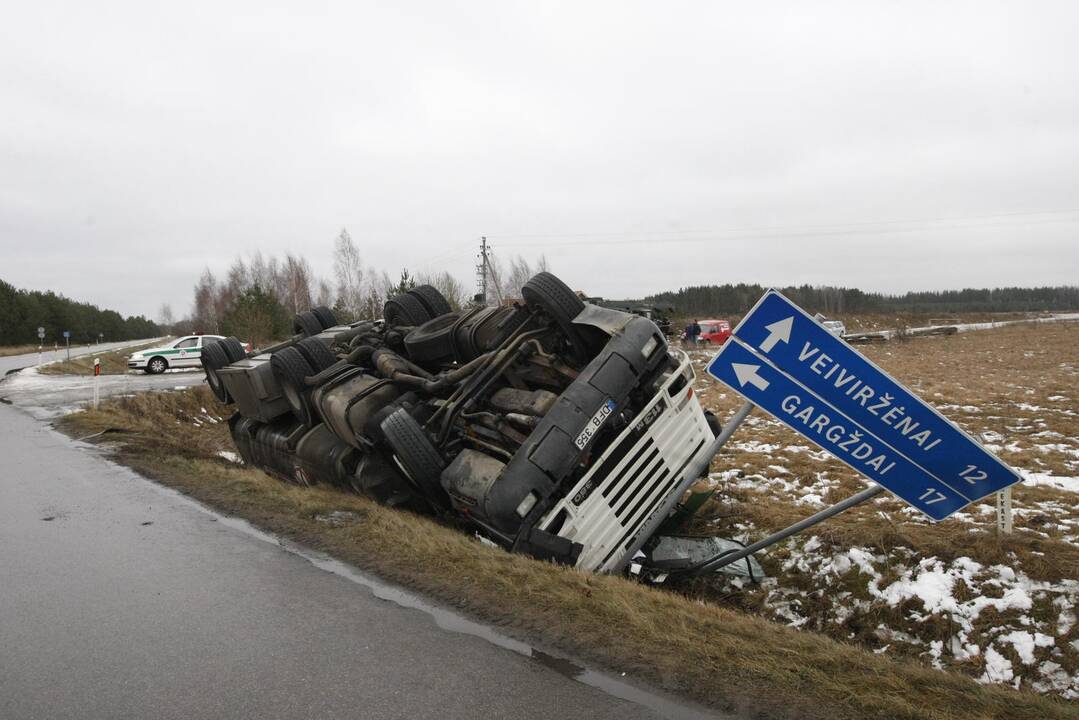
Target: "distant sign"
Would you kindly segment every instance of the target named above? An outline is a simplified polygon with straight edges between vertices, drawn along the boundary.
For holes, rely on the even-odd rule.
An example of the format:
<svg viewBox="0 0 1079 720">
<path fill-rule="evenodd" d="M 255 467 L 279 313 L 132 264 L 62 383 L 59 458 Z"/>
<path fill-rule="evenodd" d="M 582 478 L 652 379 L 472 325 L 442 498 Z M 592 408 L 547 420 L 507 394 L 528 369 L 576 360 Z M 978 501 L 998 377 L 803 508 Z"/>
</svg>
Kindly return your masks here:
<svg viewBox="0 0 1079 720">
<path fill-rule="evenodd" d="M 40 339 L 44 339 L 45 335 L 45 328 L 43 327 L 38 327 L 37 330 L 37 334 L 39 338 Z"/>
<path fill-rule="evenodd" d="M 62 333 L 64 338 L 70 338 L 71 334 L 71 331 L 63 331 L 63 333 Z"/>
<path fill-rule="evenodd" d="M 877 482 L 936 520 L 942 519 L 969 503 L 1021 480 L 1015 472 L 961 430 L 776 291 L 769 291 L 752 309 L 733 332 L 733 336 L 709 365 L 708 372 L 847 464 Z"/>
</svg>

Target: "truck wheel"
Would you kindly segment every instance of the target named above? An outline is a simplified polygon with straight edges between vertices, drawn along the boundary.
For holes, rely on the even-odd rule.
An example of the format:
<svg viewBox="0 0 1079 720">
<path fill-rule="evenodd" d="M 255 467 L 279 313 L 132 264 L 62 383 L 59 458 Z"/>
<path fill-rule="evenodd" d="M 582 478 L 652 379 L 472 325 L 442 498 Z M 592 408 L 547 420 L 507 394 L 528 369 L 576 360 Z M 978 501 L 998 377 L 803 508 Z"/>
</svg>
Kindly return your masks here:
<svg viewBox="0 0 1079 720">
<path fill-rule="evenodd" d="M 459 313 L 447 313 L 433 319 L 412 330 L 403 340 L 410 359 L 414 362 L 422 365 L 426 363 L 435 364 L 454 359 L 454 349 L 452 337 L 455 325 L 459 317 Z"/>
<path fill-rule="evenodd" d="M 440 291 L 431 285 L 421 285 L 409 291 L 408 293 L 418 298 L 433 319 L 452 311 L 450 304 Z"/>
<path fill-rule="evenodd" d="M 235 337 L 229 337 L 219 341 L 224 349 L 226 354 L 231 362 L 237 362 L 247 357 L 247 352 L 244 345 Z"/>
<path fill-rule="evenodd" d="M 522 288 L 522 295 L 527 305 L 542 309 L 552 318 L 563 332 L 569 342 L 571 356 L 579 362 L 586 362 L 592 354 L 590 346 L 580 328 L 574 325 L 573 320 L 584 308 L 584 304 L 576 294 L 556 276 L 548 272 L 541 272 L 531 278 Z"/>
<path fill-rule="evenodd" d="M 441 486 L 440 477 L 445 465 L 445 461 L 431 442 L 429 437 L 418 423 L 405 409 L 401 408 L 389 415 L 381 424 L 381 429 L 395 457 L 409 478 L 417 487 L 428 501 L 443 504 L 445 493 Z"/>
<path fill-rule="evenodd" d="M 296 347 L 289 347 L 274 353 L 271 357 L 271 368 L 296 419 L 307 427 L 317 424 L 310 401 L 310 394 L 304 383 L 305 378 L 313 374 L 312 369 L 307 360 Z"/>
<path fill-rule="evenodd" d="M 328 368 L 337 362 L 337 358 L 322 341 L 317 338 L 306 338 L 298 343 L 295 347 L 306 360 L 316 374 Z"/>
<path fill-rule="evenodd" d="M 388 324 L 395 325 L 418 326 L 431 319 L 431 315 L 417 297 L 403 292 L 385 303 L 384 308 L 384 318 Z"/>
<path fill-rule="evenodd" d="M 296 315 L 293 322 L 293 330 L 294 334 L 301 334 L 308 337 L 319 334 L 323 329 L 321 321 L 310 311 L 305 311 Z"/>
<path fill-rule="evenodd" d="M 168 362 L 162 357 L 154 357 L 147 363 L 146 374 L 163 374 L 168 368 Z"/>
<path fill-rule="evenodd" d="M 201 362 L 206 376 L 207 382 L 215 396 L 222 402 L 230 405 L 233 401 L 218 373 L 221 368 L 225 367 L 234 361 L 229 355 L 224 341 L 213 341 L 203 346 L 201 352 Z"/>
<path fill-rule="evenodd" d="M 311 313 L 318 319 L 324 330 L 338 325 L 338 322 L 332 310 L 325 306 L 319 306 L 311 309 Z"/>
</svg>

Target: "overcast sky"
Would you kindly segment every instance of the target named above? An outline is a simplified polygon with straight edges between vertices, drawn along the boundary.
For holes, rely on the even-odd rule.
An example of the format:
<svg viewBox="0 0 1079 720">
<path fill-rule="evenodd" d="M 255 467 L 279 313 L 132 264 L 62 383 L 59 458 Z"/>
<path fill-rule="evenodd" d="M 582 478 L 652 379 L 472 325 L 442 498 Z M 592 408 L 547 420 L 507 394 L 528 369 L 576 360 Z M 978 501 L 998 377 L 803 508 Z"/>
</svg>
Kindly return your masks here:
<svg viewBox="0 0 1079 720">
<path fill-rule="evenodd" d="M 222 273 L 236 254 L 300 252 L 329 277 L 333 238 L 346 226 L 369 264 L 390 271 L 448 269 L 471 284 L 479 235 L 487 235 L 498 256 L 546 254 L 552 269 L 575 288 L 606 297 L 638 296 L 683 285 L 731 282 L 838 284 L 892 292 L 970 286 L 1077 284 L 1079 275 L 1079 5 L 1071 2 L 611 3 L 569 2 L 415 3 L 65 2 L 8 3 L 0 29 L 0 278 L 21 287 L 52 290 L 127 312 L 155 315 L 162 302 L 188 313 L 192 286 L 204 265 Z"/>
</svg>

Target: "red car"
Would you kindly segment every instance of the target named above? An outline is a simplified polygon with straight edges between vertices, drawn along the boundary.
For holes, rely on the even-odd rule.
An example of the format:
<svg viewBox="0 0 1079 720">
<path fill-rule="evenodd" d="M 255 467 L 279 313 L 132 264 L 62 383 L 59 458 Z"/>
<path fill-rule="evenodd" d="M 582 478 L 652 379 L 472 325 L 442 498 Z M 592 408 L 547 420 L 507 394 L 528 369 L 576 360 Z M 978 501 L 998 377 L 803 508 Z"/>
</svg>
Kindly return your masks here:
<svg viewBox="0 0 1079 720">
<path fill-rule="evenodd" d="M 698 343 L 704 345 L 723 345 L 731 335 L 731 327 L 729 321 L 725 320 L 701 320 L 697 322 L 702 330 L 698 338 Z M 683 332 L 683 340 L 685 336 Z"/>
</svg>

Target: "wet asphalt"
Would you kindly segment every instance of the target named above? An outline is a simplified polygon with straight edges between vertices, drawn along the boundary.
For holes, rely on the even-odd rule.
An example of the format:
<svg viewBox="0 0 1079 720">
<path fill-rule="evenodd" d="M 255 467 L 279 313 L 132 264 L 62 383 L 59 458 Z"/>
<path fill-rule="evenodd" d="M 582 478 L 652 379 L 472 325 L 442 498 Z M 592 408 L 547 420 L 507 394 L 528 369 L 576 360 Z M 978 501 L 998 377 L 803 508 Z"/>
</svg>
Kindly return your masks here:
<svg viewBox="0 0 1079 720">
<path fill-rule="evenodd" d="M 381 599 L 369 588 L 247 531 L 103 458 L 95 448 L 69 440 L 13 405 L 0 406 L 0 718 L 290 718 L 610 718 L 699 717 L 698 712 L 672 705 L 643 705 L 623 700 L 480 637 L 441 629 L 430 614 Z"/>
</svg>

